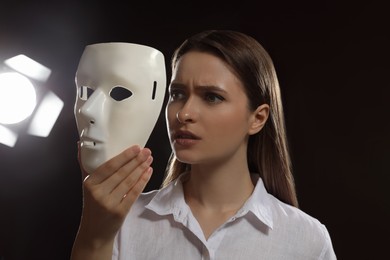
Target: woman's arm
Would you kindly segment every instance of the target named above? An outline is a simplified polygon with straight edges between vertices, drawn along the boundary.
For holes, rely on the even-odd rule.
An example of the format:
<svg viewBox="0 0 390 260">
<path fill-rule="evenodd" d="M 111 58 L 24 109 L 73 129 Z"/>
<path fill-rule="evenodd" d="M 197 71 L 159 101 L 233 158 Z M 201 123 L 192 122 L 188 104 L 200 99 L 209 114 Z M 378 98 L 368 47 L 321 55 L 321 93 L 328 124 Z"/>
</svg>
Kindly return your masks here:
<svg viewBox="0 0 390 260">
<path fill-rule="evenodd" d="M 91 259 L 96 260 L 111 259 L 113 247 L 114 239 L 131 207 L 145 187 L 151 176 L 152 172 L 151 164 L 153 159 L 150 150 L 146 148 L 141 149 L 139 146 L 132 146 L 117 156 L 100 166 L 96 171 L 85 178 L 83 184 L 83 210 L 79 230 L 74 243 L 71 256 L 71 260 L 86 260 Z"/>
</svg>

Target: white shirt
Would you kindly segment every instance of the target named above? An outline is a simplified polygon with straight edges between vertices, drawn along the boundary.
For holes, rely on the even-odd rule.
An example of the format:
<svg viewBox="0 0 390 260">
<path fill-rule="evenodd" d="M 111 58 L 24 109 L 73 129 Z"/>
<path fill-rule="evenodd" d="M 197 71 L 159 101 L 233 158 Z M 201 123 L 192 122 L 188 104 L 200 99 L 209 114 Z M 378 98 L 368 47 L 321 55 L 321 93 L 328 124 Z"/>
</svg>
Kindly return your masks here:
<svg viewBox="0 0 390 260">
<path fill-rule="evenodd" d="M 206 240 L 199 224 L 184 199 L 183 188 L 180 178 L 163 189 L 142 194 L 131 209 L 115 240 L 112 260 L 158 260 L 220 259 L 227 260 L 249 259 L 247 260 L 260 259 L 272 260 L 281 259 L 296 260 L 317 259 L 332 260 L 336 258 L 327 228 L 317 220 L 299 209 L 283 203 L 267 192 L 261 179 L 257 177 L 255 188 L 251 196 L 240 210 L 224 224 L 212 233 L 210 237 Z"/>
</svg>

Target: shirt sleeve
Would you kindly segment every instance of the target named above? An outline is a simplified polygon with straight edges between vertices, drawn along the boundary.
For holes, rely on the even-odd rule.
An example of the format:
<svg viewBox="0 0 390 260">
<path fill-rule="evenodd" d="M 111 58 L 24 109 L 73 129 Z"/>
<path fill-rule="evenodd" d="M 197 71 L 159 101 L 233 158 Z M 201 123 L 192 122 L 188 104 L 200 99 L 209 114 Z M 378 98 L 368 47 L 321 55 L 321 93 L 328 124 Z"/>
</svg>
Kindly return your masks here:
<svg viewBox="0 0 390 260">
<path fill-rule="evenodd" d="M 321 255 L 319 259 L 326 260 L 337 260 L 336 254 L 335 254 L 330 236 L 328 231 L 326 227 L 324 226 L 323 225 L 324 231 L 325 241 L 323 249 Z"/>
<path fill-rule="evenodd" d="M 112 256 L 112 260 L 119 260 L 119 256 L 118 243 L 118 238 L 117 235 L 114 241 Z"/>
</svg>

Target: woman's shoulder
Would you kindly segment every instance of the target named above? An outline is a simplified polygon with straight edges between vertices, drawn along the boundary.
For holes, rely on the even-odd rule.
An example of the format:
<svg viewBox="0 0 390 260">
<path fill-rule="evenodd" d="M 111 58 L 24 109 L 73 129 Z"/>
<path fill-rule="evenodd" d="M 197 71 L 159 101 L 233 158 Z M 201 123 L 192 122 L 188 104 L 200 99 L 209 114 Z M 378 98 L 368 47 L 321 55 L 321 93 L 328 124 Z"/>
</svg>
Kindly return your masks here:
<svg viewBox="0 0 390 260">
<path fill-rule="evenodd" d="M 257 183 L 255 193 L 254 195 L 259 208 L 267 215 L 269 219 L 272 219 L 272 225 L 276 228 L 281 227 L 291 229 L 300 229 L 301 231 L 305 230 L 309 233 L 322 233 L 326 232 L 326 227 L 315 217 L 307 213 L 303 210 L 297 207 L 295 207 L 282 201 L 272 194 L 267 191 L 260 177 Z"/>
<path fill-rule="evenodd" d="M 281 225 L 285 225 L 294 226 L 301 228 L 305 228 L 309 230 L 314 232 L 318 232 L 323 233 L 321 232 L 327 231 L 325 225 L 316 217 L 309 214 L 303 210 L 299 208 L 290 205 L 279 200 L 271 195 L 269 199 L 273 201 L 272 206 L 272 212 L 273 218 L 275 222 Z"/>
<path fill-rule="evenodd" d="M 272 196 L 270 196 L 273 201 L 272 213 L 274 222 L 274 229 L 289 230 L 296 234 L 300 239 L 313 243 L 318 243 L 318 245 L 324 245 L 331 246 L 331 241 L 329 233 L 327 227 L 319 219 L 312 215 L 299 208 L 290 205 L 283 202 Z"/>
<path fill-rule="evenodd" d="M 269 194 L 269 200 L 272 201 L 270 209 L 272 214 L 273 226 L 272 231 L 284 237 L 297 247 L 305 247 L 308 252 L 312 251 L 321 252 L 320 255 L 324 257 L 324 259 L 335 259 L 331 238 L 327 228 L 318 218 L 309 214 L 303 210 L 285 203 L 279 200 L 273 196 Z"/>
</svg>

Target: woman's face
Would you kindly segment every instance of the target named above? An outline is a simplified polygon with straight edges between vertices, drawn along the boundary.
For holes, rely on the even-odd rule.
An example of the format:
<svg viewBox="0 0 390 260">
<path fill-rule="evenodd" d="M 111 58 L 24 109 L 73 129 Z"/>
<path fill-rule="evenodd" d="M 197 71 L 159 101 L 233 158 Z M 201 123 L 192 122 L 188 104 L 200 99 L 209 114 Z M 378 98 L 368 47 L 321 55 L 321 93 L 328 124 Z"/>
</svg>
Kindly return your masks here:
<svg viewBox="0 0 390 260">
<path fill-rule="evenodd" d="M 248 109 L 248 100 L 242 84 L 225 62 L 213 55 L 204 52 L 192 51 L 182 56 L 177 63 L 176 67 L 172 74 L 172 78 L 169 90 L 170 98 L 167 105 L 166 114 L 169 136 L 172 148 L 179 161 L 191 164 L 224 162 L 238 156 L 246 160 L 247 137 L 251 134 L 253 122 L 257 117 Z"/>
</svg>

